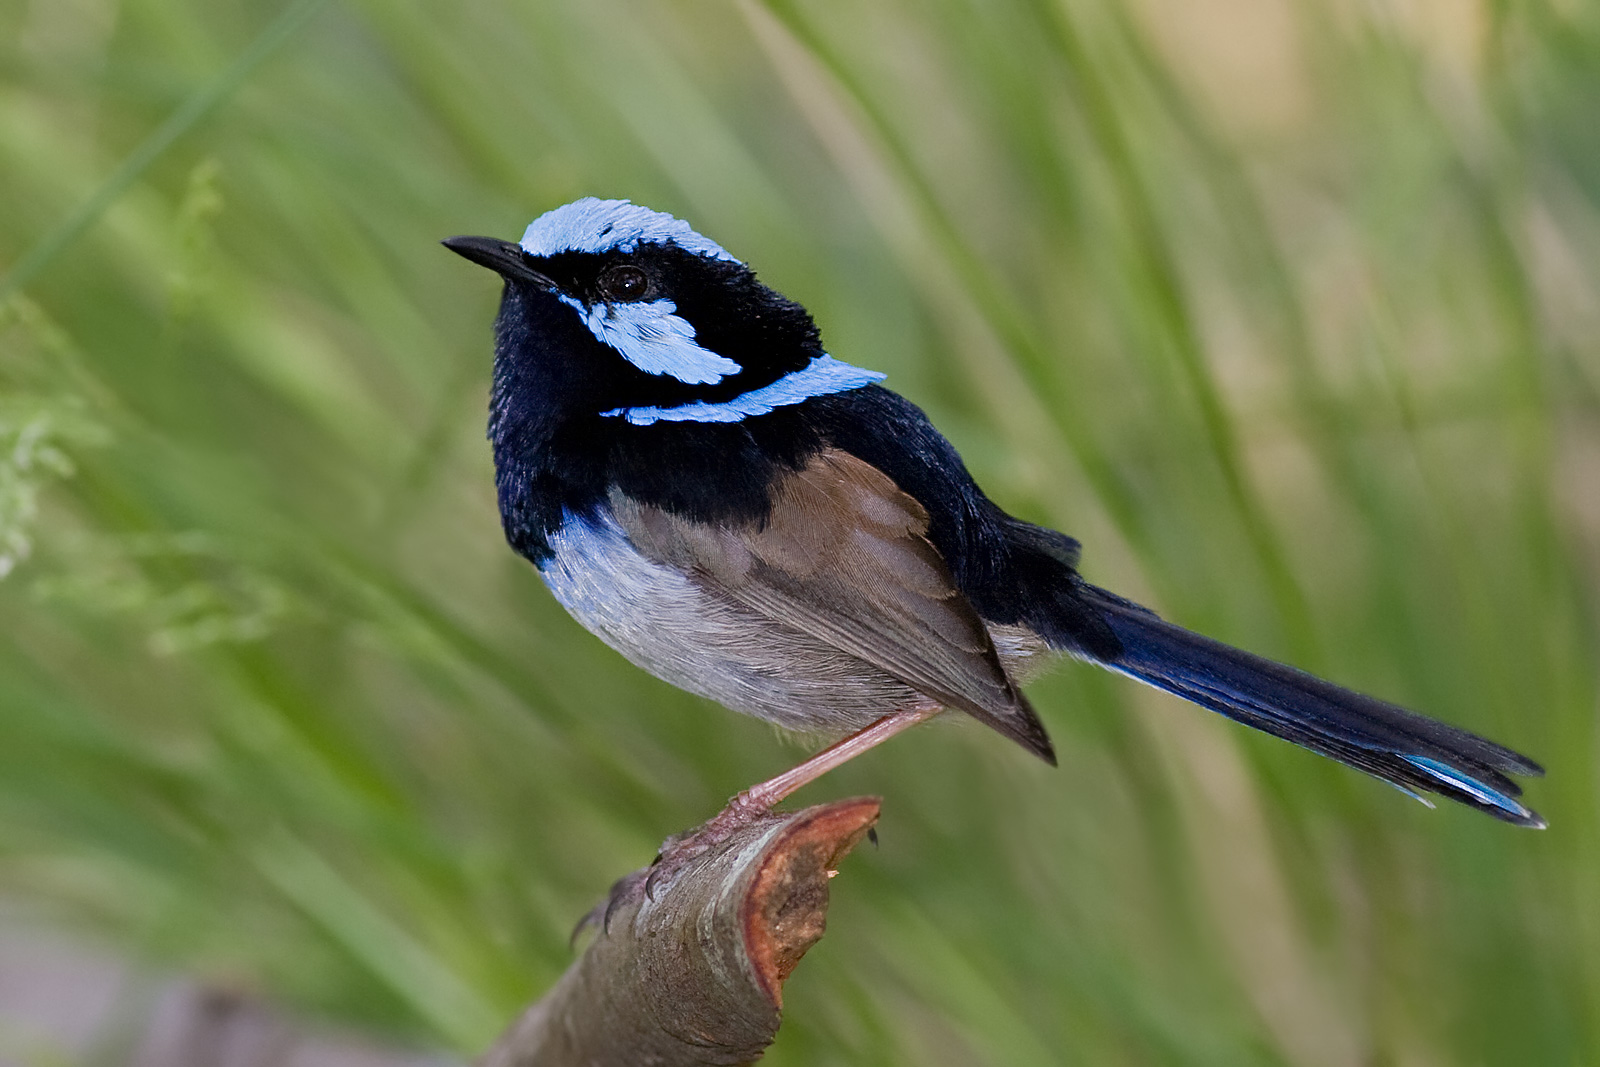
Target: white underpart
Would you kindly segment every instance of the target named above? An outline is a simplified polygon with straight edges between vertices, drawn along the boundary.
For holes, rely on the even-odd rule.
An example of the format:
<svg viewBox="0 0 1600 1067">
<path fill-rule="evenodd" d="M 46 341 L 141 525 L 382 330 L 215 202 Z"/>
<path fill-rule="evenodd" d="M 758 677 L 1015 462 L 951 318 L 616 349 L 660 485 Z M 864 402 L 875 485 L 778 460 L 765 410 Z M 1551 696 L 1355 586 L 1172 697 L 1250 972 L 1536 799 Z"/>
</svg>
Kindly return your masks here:
<svg viewBox="0 0 1600 1067">
<path fill-rule="evenodd" d="M 577 621 L 639 667 L 683 689 L 794 731 L 837 736 L 865 726 L 892 712 L 921 706 L 927 699 L 872 665 L 817 639 L 707 592 L 682 572 L 642 556 L 608 512 L 590 520 L 572 516 L 549 538 L 553 556 L 541 566 L 541 576 L 556 598 Z M 1037 654 L 1041 646 L 1006 627 L 995 635 L 1004 658 L 1016 657 L 1035 665 L 1048 658 Z"/>
</svg>

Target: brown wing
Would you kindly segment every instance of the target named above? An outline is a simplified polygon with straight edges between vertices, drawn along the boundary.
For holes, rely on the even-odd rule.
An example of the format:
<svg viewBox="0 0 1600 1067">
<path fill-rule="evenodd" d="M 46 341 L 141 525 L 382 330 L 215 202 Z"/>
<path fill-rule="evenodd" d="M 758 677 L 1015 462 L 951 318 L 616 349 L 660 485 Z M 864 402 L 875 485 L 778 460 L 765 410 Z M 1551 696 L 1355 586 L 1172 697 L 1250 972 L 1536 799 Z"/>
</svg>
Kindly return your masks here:
<svg viewBox="0 0 1600 1067">
<path fill-rule="evenodd" d="M 827 449 L 775 487 L 771 512 L 765 524 L 736 527 L 705 526 L 623 498 L 613 501 L 617 518 L 642 553 L 685 570 L 705 585 L 749 609 L 804 632 L 873 665 L 942 704 L 966 711 L 1054 764 L 1052 747 L 1032 708 L 1007 677 L 985 626 L 953 581 L 943 559 L 927 537 L 928 517 L 923 507 L 882 472 L 848 453 Z"/>
</svg>

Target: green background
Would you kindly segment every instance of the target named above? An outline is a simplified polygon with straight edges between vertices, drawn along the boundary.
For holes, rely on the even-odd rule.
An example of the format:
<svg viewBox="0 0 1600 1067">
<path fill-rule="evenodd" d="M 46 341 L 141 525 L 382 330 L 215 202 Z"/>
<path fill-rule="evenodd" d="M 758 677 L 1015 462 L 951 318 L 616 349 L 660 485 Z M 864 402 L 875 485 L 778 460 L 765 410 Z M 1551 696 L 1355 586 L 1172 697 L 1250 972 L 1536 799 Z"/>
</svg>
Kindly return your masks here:
<svg viewBox="0 0 1600 1067">
<path fill-rule="evenodd" d="M 1376 782 L 1122 680 L 1071 663 L 1031 689 L 1062 758 L 1056 771 L 970 723 L 937 724 L 893 741 L 796 797 L 884 796 L 883 842 L 846 862 L 825 938 L 794 975 L 771 1064 L 1575 1064 L 1600 1062 L 1600 851 L 1596 718 L 1600 441 L 1600 8 L 1582 3 L 1229 0 L 816 0 L 812 2 L 0 0 L 0 755 L 0 895 L 152 963 L 254 985 L 315 1015 L 471 1053 L 566 967 L 572 921 L 659 842 L 804 753 L 769 729 L 647 679 L 570 622 L 500 538 L 483 427 L 495 282 L 435 243 L 453 233 L 517 236 L 531 216 L 581 195 L 621 196 L 683 216 L 815 313 L 833 355 L 890 373 L 889 384 L 926 407 L 1002 505 L 1083 539 L 1086 575 L 1191 626 L 1490 735 L 1547 763 L 1529 798 L 1553 828 L 1520 832 L 1463 809 L 1429 811 Z"/>
</svg>

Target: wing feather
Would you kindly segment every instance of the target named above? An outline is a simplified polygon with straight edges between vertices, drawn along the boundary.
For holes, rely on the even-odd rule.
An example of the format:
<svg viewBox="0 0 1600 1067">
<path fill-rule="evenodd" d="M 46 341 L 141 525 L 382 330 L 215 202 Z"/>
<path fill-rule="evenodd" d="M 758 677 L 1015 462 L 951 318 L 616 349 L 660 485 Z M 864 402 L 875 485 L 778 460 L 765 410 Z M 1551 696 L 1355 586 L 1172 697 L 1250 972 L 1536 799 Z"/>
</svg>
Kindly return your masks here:
<svg viewBox="0 0 1600 1067">
<path fill-rule="evenodd" d="M 968 712 L 1053 763 L 1053 750 L 1032 708 L 1007 676 L 985 625 L 953 581 L 945 561 L 927 537 L 928 515 L 923 507 L 881 471 L 847 452 L 827 449 L 774 487 L 771 511 L 763 523 L 733 526 L 701 524 L 627 498 L 612 499 L 613 512 L 641 553 L 685 570 L 704 586 L 773 621 L 797 629 L 874 666 L 942 704 Z"/>
</svg>

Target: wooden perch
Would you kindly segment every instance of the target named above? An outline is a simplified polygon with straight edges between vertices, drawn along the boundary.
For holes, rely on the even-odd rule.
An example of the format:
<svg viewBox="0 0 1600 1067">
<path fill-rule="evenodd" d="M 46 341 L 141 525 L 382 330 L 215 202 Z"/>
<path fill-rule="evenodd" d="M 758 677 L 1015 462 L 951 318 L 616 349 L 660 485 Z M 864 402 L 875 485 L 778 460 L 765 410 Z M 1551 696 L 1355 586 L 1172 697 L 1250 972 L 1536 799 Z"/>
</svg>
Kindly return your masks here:
<svg viewBox="0 0 1600 1067">
<path fill-rule="evenodd" d="M 619 895 L 608 922 L 559 982 L 506 1032 L 480 1062 L 480 1067 L 616 1067 L 747 1064 L 759 1058 L 774 1038 L 780 1022 L 782 985 L 802 956 L 824 933 L 829 881 L 840 861 L 876 823 L 881 803 L 877 798 L 856 798 L 764 817 L 694 859 L 651 899 L 642 891 L 642 872 L 623 881 L 636 890 Z"/>
</svg>

